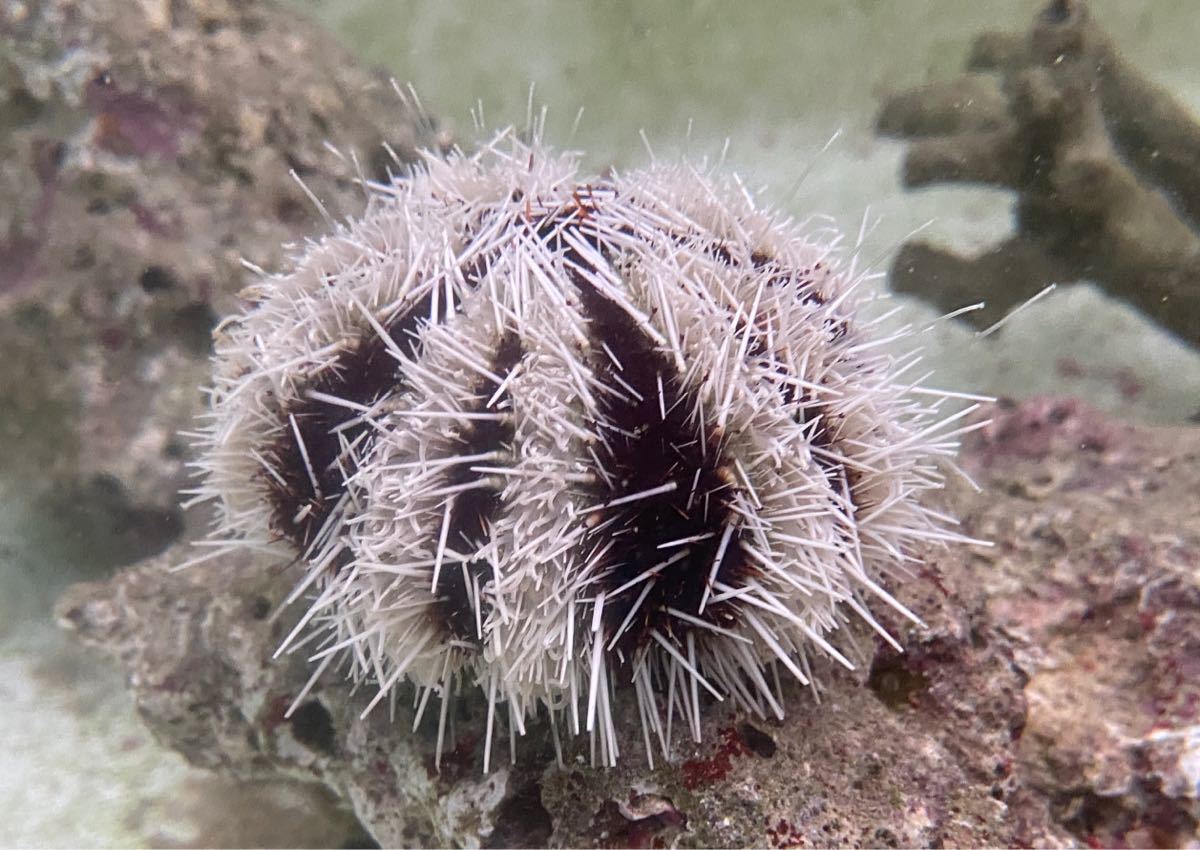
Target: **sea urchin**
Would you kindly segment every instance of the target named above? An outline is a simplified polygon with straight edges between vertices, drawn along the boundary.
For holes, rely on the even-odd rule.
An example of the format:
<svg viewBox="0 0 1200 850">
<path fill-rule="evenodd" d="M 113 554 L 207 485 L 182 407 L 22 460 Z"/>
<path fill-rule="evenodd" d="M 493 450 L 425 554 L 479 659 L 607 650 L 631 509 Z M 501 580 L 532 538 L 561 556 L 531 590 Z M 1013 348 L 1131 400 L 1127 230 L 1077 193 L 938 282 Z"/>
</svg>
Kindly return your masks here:
<svg viewBox="0 0 1200 850">
<path fill-rule="evenodd" d="M 405 178 L 369 186 L 366 214 L 305 247 L 291 271 L 253 286 L 254 307 L 219 328 L 210 414 L 198 435 L 203 481 L 196 497 L 217 504 L 214 552 L 241 545 L 286 551 L 302 572 L 291 598 L 312 601 L 282 649 L 306 646 L 318 663 L 308 687 L 339 657 L 354 680 L 378 687 L 368 710 L 405 681 L 415 684 L 419 718 L 437 694 L 440 754 L 453 695 L 475 682 L 489 702 L 485 770 L 498 707 L 516 733 L 543 707 L 554 730 L 588 731 L 600 763 L 617 759 L 613 693 L 632 684 L 647 746 L 669 751 L 673 717 L 699 739 L 702 694 L 731 699 L 748 712 L 782 714 L 778 667 L 809 684 L 814 650 L 850 667 L 842 628 L 852 613 L 894 643 L 868 610 L 873 599 L 912 617 L 879 583 L 882 575 L 905 571 L 916 544 L 960 539 L 950 518 L 921 503 L 926 492 L 942 486 L 939 458 L 954 455 L 961 414 L 939 414 L 945 393 L 917 388 L 905 376 L 920 358 L 886 354 L 883 335 L 859 314 L 867 290 L 829 228 L 809 230 L 758 206 L 740 182 L 701 165 L 656 163 L 635 173 L 580 180 L 576 160 L 508 132 L 471 155 L 430 156 Z"/>
</svg>

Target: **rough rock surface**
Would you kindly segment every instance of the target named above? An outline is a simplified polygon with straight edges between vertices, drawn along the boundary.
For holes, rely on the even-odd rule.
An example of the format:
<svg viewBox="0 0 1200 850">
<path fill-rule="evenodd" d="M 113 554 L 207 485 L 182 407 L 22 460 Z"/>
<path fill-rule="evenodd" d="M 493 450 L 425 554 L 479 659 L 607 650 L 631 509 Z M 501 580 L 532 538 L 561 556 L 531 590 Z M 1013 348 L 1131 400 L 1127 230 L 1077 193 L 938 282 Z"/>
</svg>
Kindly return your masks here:
<svg viewBox="0 0 1200 850">
<path fill-rule="evenodd" d="M 328 227 L 288 171 L 295 171 L 335 217 L 362 210 L 356 165 L 325 150 L 324 142 L 359 154 L 365 175 L 380 177 L 392 163 L 381 145 L 387 141 L 401 161 L 442 142 L 429 120 L 406 110 L 384 75 L 364 71 L 327 35 L 280 5 L 214 0 L 23 0 L 0 4 L 0 399 L 0 478 L 21 482 L 21 497 L 72 535 L 79 551 L 99 567 L 130 562 L 167 545 L 183 527 L 177 499 L 185 457 L 177 429 L 187 427 L 200 406 L 212 325 L 236 306 L 236 293 L 250 280 L 240 258 L 271 269 L 280 266 L 283 245 Z"/>
<path fill-rule="evenodd" d="M 1200 842 L 1200 528 L 1193 497 L 1200 489 L 1200 429 L 1151 429 L 1111 422 L 1071 401 L 1042 399 L 992 410 L 993 423 L 970 443 L 961 459 L 983 491 L 959 483 L 946 494 L 970 534 L 996 541 L 993 547 L 933 551 L 919 576 L 896 591 L 927 625 L 920 628 L 891 617 L 885 622 L 907 648 L 903 655 L 864 637 L 870 663 L 856 675 L 825 667 L 820 704 L 801 688 L 786 688 L 788 717 L 780 723 L 730 713 L 718 703 L 707 708 L 705 743 L 678 746 L 671 764 L 646 765 L 636 715 L 629 703 L 619 707 L 622 759 L 615 770 L 589 768 L 586 741 L 571 742 L 564 767 L 556 766 L 547 728 L 534 726 L 517 744 L 517 761 L 483 776 L 480 706 L 467 702 L 457 715 L 454 748 L 436 772 L 429 719 L 414 734 L 409 704 L 358 717 L 368 698 L 331 676 L 320 683 L 290 720 L 282 713 L 308 676 L 303 658 L 269 658 L 296 612 L 274 613 L 291 580 L 290 570 L 243 556 L 174 574 L 165 569 L 181 551 L 127 569 L 108 582 L 77 585 L 58 603 L 60 623 L 125 665 L 143 717 L 157 736 L 195 762 L 246 777 L 315 778 L 350 800 L 362 821 L 383 845 L 782 846 L 1173 845 Z"/>
<path fill-rule="evenodd" d="M 204 401 L 197 389 L 207 378 L 211 325 L 238 305 L 236 293 L 252 279 L 239 258 L 273 269 L 281 265 L 283 245 L 329 228 L 288 171 L 295 170 L 335 217 L 361 210 L 356 165 L 328 152 L 324 141 L 359 154 L 364 174 L 379 177 L 390 164 L 380 143 L 387 141 L 402 162 L 444 141 L 430 122 L 405 108 L 384 74 L 365 71 L 323 31 L 280 4 L 218 0 L 4 0 L 0 5 L 0 459 L 0 664 L 3 668 L 5 790 L 16 809 L 0 828 L 0 843 L 232 845 L 275 841 L 289 847 L 341 841 L 355 833 L 325 797 L 291 784 L 248 785 L 186 771 L 127 728 L 128 702 L 111 697 L 112 671 L 75 673 L 78 657 L 42 635 L 52 596 L 70 580 L 101 575 L 167 547 L 186 526 L 178 504 L 187 452 L 177 430 L 189 427 Z"/>
<path fill-rule="evenodd" d="M 1015 191 L 1015 235 L 986 252 L 970 258 L 918 239 L 905 245 L 892 265 L 891 280 L 895 290 L 919 294 L 948 311 L 987 297 L 987 308 L 965 317 L 985 327 L 1050 283 L 1089 279 L 1193 345 L 1200 344 L 1200 121 L 1168 91 L 1154 84 L 1122 58 L 1119 49 L 1090 14 L 1084 0 L 1051 0 L 1024 34 L 989 32 L 976 38 L 964 76 L 897 94 L 886 101 L 876 122 L 880 134 L 909 139 L 902 178 L 910 188 L 942 183 L 983 183 Z"/>
</svg>

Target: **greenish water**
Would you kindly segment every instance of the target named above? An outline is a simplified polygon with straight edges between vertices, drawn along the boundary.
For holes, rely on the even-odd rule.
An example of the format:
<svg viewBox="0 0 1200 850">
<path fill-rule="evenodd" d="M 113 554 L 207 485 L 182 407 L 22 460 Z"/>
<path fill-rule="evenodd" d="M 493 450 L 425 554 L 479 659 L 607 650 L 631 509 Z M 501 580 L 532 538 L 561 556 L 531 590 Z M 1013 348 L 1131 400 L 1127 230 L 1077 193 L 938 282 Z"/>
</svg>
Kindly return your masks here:
<svg viewBox="0 0 1200 850">
<path fill-rule="evenodd" d="M 750 166 L 760 152 L 775 151 L 781 159 L 793 138 L 822 142 L 839 127 L 851 132 L 869 127 L 881 92 L 958 72 L 972 37 L 984 28 L 1023 30 L 1044 0 L 889 2 L 882 0 L 804 0 L 800 2 L 561 2 L 529 0 L 493 4 L 428 0 L 292 0 L 335 30 L 355 52 L 415 85 L 435 111 L 468 126 L 467 112 L 482 100 L 489 123 L 523 122 L 529 84 L 536 84 L 537 99 L 551 108 L 551 128 L 564 140 L 580 106 L 586 109 L 575 142 L 592 151 L 597 161 L 609 158 L 621 163 L 643 156 L 637 130 L 644 129 L 652 141 L 678 145 L 690 121 L 697 141 L 734 139 L 733 162 Z M 1196 55 L 1192 28 L 1178 25 L 1198 17 L 1194 4 L 1172 0 L 1150 3 L 1105 0 L 1091 6 L 1132 61 L 1186 97 L 1195 84 Z M 797 150 L 797 172 L 807 164 L 804 150 Z"/>
<path fill-rule="evenodd" d="M 418 91 L 425 105 L 467 145 L 478 136 L 471 113 L 482 109 L 485 127 L 525 126 L 532 84 L 535 110 L 547 109 L 547 142 L 581 150 L 590 168 L 635 166 L 654 154 L 721 157 L 767 200 L 800 217 L 829 214 L 851 236 L 869 222 L 862 260 L 885 272 L 897 248 L 919 228 L 921 237 L 964 253 L 983 252 L 1011 233 L 1013 193 L 975 186 L 941 185 L 913 192 L 899 184 L 905 143 L 876 136 L 872 125 L 886 95 L 960 74 L 973 38 L 986 29 L 1024 33 L 1047 0 L 896 0 L 803 0 L 799 2 L 564 2 L 524 0 L 492 4 L 450 0 L 292 0 L 293 5 L 325 22 L 354 52 Z M 1083 284 L 1060 287 L 983 345 L 952 322 L 932 330 L 927 351 L 947 387 L 998 394 L 1069 392 L 1126 418 L 1180 422 L 1194 413 L 1200 393 L 1200 357 L 1126 306 Z M 1193 34 L 1200 29 L 1200 6 L 1189 0 L 1093 0 L 1090 11 L 1139 71 L 1200 113 L 1200 59 Z M 1133 407 L 1108 375 L 1134 373 L 1143 390 Z M 1084 362 L 1093 378 L 1059 375 L 1052 365 L 1061 361 Z M 919 303 L 906 303 L 903 320 L 926 322 L 939 314 Z"/>
</svg>

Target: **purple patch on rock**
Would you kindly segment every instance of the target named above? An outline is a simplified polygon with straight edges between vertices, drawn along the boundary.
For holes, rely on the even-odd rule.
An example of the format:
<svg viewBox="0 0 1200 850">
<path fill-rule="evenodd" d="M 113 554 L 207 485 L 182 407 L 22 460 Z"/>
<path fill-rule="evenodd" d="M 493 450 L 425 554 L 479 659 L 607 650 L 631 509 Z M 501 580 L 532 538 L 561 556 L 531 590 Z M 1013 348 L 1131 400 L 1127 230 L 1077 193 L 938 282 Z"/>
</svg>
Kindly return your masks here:
<svg viewBox="0 0 1200 850">
<path fill-rule="evenodd" d="M 31 168 L 37 176 L 41 190 L 24 225 L 15 224 L 7 238 L 0 239 L 0 293 L 12 293 L 25 289 L 33 279 L 37 255 L 44 241 L 48 229 L 58 185 L 57 177 L 64 149 L 63 143 L 58 141 L 40 140 L 33 144 Z"/>
<path fill-rule="evenodd" d="M 92 78 L 85 89 L 85 102 L 90 112 L 96 116 L 95 144 L 116 154 L 139 157 L 152 156 L 169 159 L 178 155 L 183 136 L 196 128 L 196 116 L 185 104 L 172 97 L 170 91 L 158 91 L 149 96 L 133 91 L 121 91 L 108 72 L 100 72 Z"/>
</svg>

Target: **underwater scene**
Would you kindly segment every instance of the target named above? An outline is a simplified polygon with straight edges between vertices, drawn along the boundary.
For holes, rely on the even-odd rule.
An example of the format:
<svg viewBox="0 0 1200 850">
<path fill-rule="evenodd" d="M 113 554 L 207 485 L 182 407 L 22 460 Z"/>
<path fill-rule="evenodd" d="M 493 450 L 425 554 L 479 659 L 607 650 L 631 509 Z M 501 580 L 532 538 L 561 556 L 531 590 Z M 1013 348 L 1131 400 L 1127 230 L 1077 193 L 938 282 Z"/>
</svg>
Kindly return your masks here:
<svg viewBox="0 0 1200 850">
<path fill-rule="evenodd" d="M 864 0 L 473 3 L 461 0 L 10 0 L 0 3 L 0 676 L 0 847 L 1198 847 L 1200 839 L 1200 7 L 1190 0 Z"/>
</svg>

